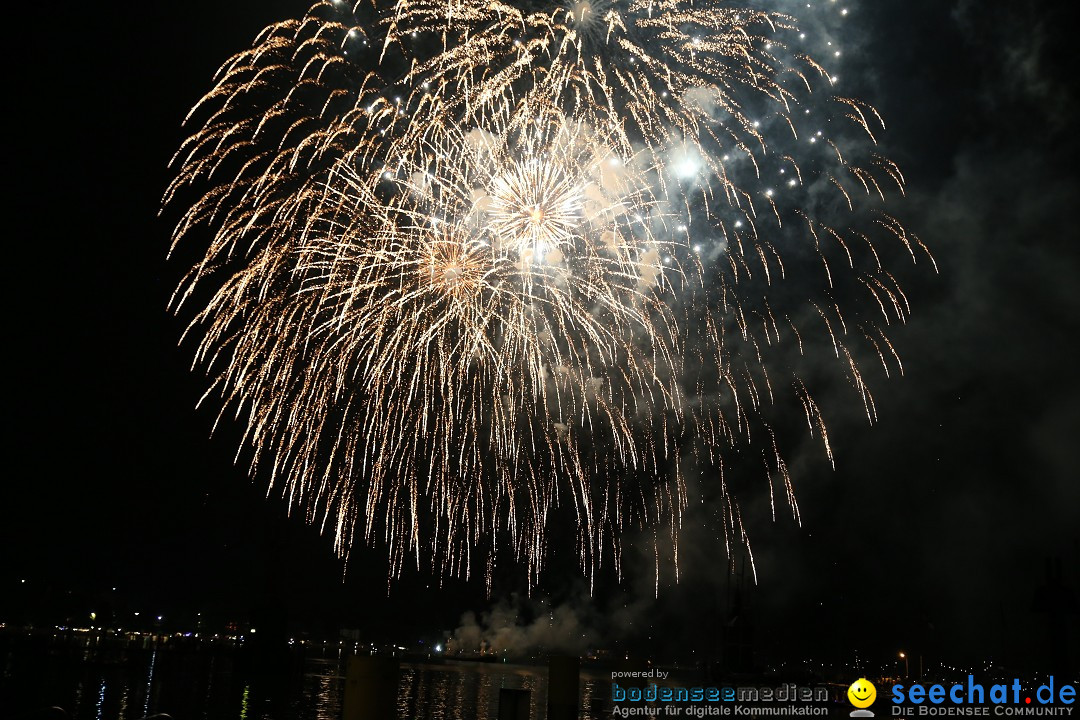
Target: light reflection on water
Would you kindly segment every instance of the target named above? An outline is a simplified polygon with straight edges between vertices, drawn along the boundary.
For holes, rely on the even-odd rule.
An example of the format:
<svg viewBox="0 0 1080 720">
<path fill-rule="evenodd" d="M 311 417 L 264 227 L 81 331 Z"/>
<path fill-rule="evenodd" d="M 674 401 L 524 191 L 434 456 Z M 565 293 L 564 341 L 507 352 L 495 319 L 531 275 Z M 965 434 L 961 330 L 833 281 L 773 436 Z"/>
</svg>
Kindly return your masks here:
<svg viewBox="0 0 1080 720">
<path fill-rule="evenodd" d="M 529 690 L 530 694 L 531 717 L 540 718 L 546 705 L 547 681 L 542 671 L 536 668 L 499 665 L 450 664 L 437 666 L 425 665 L 406 665 L 402 667 L 399 685 L 398 710 L 400 718 L 421 718 L 429 720 L 495 720 L 498 714 L 499 691 L 503 688 Z"/>
<path fill-rule="evenodd" d="M 146 691 L 145 694 L 146 700 L 143 714 L 145 718 L 149 713 L 149 705 L 155 665 L 157 654 L 156 648 L 151 655 L 147 677 Z"/>
<path fill-rule="evenodd" d="M 137 720 L 156 713 L 167 713 L 174 718 L 199 718 L 203 720 L 342 720 L 345 658 L 334 655 L 297 660 L 288 672 L 264 673 L 242 668 L 239 658 L 222 654 L 153 650 L 107 659 L 92 655 L 66 655 L 53 652 L 25 657 L 9 652 L 0 681 L 0 704 L 26 712 L 56 705 L 68 711 L 71 720 Z M 546 716 L 547 668 L 486 663 L 449 663 L 441 664 L 401 664 L 398 687 L 398 720 L 497 720 L 500 688 L 529 690 L 530 719 L 541 720 Z M 602 678 L 581 674 L 581 720 L 598 720 L 611 716 L 603 707 L 608 685 Z"/>
</svg>

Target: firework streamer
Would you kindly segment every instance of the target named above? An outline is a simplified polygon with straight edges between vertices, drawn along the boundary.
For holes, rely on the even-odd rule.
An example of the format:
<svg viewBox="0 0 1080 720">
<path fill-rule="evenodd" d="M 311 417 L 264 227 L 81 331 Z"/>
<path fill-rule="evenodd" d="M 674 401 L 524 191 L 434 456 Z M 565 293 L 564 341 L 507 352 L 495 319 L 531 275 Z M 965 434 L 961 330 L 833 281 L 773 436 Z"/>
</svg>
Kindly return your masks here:
<svg viewBox="0 0 1080 720">
<path fill-rule="evenodd" d="M 899 167 L 875 152 L 883 122 L 871 105 L 838 94 L 825 67 L 798 49 L 802 37 L 791 14 L 720 2 L 580 0 L 568 3 L 401 0 L 385 6 L 318 2 L 303 19 L 274 25 L 220 70 L 214 87 L 188 116 L 195 129 L 173 160 L 178 173 L 164 201 L 187 204 L 173 238 L 207 246 L 174 295 L 173 309 L 195 308 L 189 331 L 212 381 L 205 397 L 239 418 L 256 472 L 332 536 L 342 556 L 356 540 L 388 546 L 392 579 L 410 562 L 435 574 L 490 578 L 501 547 L 509 548 L 533 586 L 567 522 L 583 573 L 592 578 L 607 558 L 619 573 L 625 535 L 669 536 L 677 573 L 678 532 L 692 497 L 712 498 L 729 555 L 748 540 L 725 458 L 733 449 L 760 447 L 773 517 L 782 504 L 799 520 L 793 484 L 769 411 L 789 396 L 831 461 L 832 450 L 822 410 L 792 358 L 830 355 L 873 421 L 877 411 L 860 358 L 869 352 L 887 373 L 903 371 L 886 329 L 907 319 L 909 303 L 888 264 L 890 242 L 916 261 L 930 257 L 922 243 L 883 208 L 905 185 Z M 657 589 L 664 558 L 655 539 Z"/>
</svg>

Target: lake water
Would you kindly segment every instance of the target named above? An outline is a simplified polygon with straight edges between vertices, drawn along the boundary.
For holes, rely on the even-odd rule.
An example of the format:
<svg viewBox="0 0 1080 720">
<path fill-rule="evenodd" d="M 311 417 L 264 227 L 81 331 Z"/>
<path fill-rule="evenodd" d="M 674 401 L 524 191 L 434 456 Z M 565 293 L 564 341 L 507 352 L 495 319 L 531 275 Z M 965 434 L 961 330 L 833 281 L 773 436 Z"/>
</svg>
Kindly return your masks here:
<svg viewBox="0 0 1080 720">
<path fill-rule="evenodd" d="M 54 705 L 63 708 L 72 720 L 137 720 L 156 713 L 166 713 L 176 720 L 341 720 L 344 685 L 344 656 L 334 651 L 290 655 L 275 665 L 254 664 L 233 650 L 158 648 L 112 650 L 18 644 L 0 650 L 0 718 L 16 718 Z M 490 663 L 401 663 L 398 691 L 399 720 L 497 720 L 500 688 L 530 690 L 531 720 L 541 720 L 546 716 L 547 668 Z M 580 720 L 610 719 L 609 680 L 583 671 L 580 686 Z"/>
</svg>

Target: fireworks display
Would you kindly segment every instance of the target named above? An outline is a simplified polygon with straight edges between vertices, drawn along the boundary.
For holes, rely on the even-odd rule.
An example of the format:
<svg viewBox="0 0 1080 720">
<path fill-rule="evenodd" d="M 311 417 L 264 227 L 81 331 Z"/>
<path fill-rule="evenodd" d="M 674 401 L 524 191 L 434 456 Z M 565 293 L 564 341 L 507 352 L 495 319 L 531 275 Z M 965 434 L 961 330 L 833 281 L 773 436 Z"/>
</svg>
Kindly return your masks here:
<svg viewBox="0 0 1080 720">
<path fill-rule="evenodd" d="M 629 531 L 664 537 L 677 573 L 679 531 L 691 500 L 714 497 L 717 532 L 729 549 L 748 540 L 726 462 L 730 453 L 761 455 L 764 492 L 799 518 L 793 487 L 770 410 L 792 405 L 831 459 L 826 423 L 799 361 L 832 362 L 874 421 L 877 412 L 859 357 L 877 357 L 883 376 L 903 369 L 885 330 L 907 319 L 908 301 L 887 263 L 897 248 L 912 261 L 934 263 L 923 243 L 883 209 L 888 197 L 904 193 L 901 170 L 875 150 L 883 122 L 871 106 L 838 92 L 838 81 L 807 50 L 807 34 L 784 8 L 757 9 L 724 0 L 402 1 L 349 4 L 338 0 L 315 4 L 303 19 L 275 24 L 221 68 L 214 86 L 187 118 L 196 128 L 174 158 L 177 175 L 164 201 L 185 206 L 172 247 L 206 246 L 172 299 L 176 312 L 195 307 L 188 332 L 212 381 L 206 395 L 240 420 L 256 472 L 332 536 L 342 556 L 357 541 L 388 546 L 392 578 L 409 562 L 443 575 L 491 577 L 497 560 L 508 553 L 525 568 L 531 586 L 563 537 L 569 537 L 589 578 L 607 562 L 618 571 Z"/>
</svg>

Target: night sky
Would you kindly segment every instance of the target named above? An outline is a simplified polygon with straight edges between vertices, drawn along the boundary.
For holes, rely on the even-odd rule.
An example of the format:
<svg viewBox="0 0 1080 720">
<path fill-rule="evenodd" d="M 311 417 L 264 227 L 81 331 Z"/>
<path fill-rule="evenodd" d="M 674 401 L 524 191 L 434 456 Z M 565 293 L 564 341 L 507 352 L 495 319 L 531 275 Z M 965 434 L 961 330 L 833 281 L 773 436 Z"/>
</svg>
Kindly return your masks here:
<svg viewBox="0 0 1080 720">
<path fill-rule="evenodd" d="M 933 248 L 941 274 L 913 274 L 904 282 L 914 317 L 892 336 L 905 362 L 905 377 L 873 385 L 881 422 L 869 428 L 858 402 L 835 403 L 829 418 L 837 459 L 835 471 L 819 458 L 791 457 L 804 527 L 785 520 L 750 523 L 759 577 L 751 596 L 763 652 L 779 658 L 823 655 L 883 658 L 916 646 L 942 662 L 997 657 L 1035 671 L 1047 656 L 1045 564 L 1056 558 L 1073 593 L 1067 630 L 1076 667 L 1080 547 L 1080 387 L 1075 349 L 1080 311 L 1076 99 L 1065 67 L 1074 37 L 1061 15 L 1066 3 L 989 0 L 865 0 L 852 4 L 858 95 L 878 106 L 888 125 L 883 148 L 905 171 L 910 197 L 892 209 Z M 8 122 L 8 303 L 9 453 L 0 524 L 0 621 L 27 613 L 27 598 L 45 598 L 57 608 L 84 601 L 181 618 L 198 611 L 222 618 L 246 617 L 267 607 L 285 611 L 291 626 L 324 633 L 345 626 L 404 640 L 456 627 L 464 610 L 480 612 L 523 590 L 509 575 L 486 600 L 482 581 L 444 581 L 413 571 L 387 589 L 384 549 L 356 549 L 345 576 L 328 540 L 286 513 L 285 504 L 233 462 L 239 428 L 229 425 L 210 439 L 213 409 L 195 410 L 205 379 L 189 370 L 192 347 L 176 347 L 184 323 L 166 312 L 167 300 L 185 268 L 164 259 L 176 211 L 157 216 L 170 156 L 185 135 L 179 124 L 223 60 L 245 47 L 264 25 L 304 12 L 304 3 L 195 3 L 82 6 L 61 20 L 43 15 L 12 24 L 18 49 L 9 67 Z M 649 572 L 632 572 L 624 587 L 601 586 L 592 602 L 573 573 L 550 572 L 536 594 L 568 607 L 603 643 L 634 642 L 645 652 L 666 652 L 695 636 L 693 623 L 713 612 L 726 565 L 713 547 L 697 546 L 692 528 L 683 545 L 685 578 L 653 601 Z"/>
</svg>

